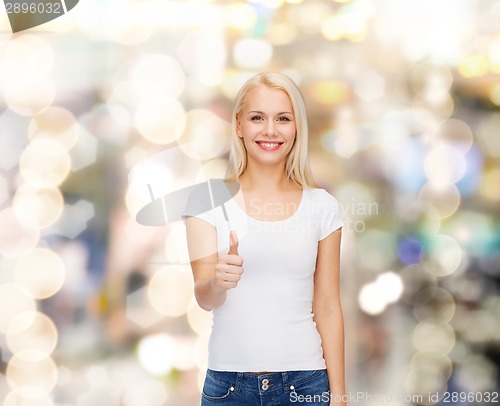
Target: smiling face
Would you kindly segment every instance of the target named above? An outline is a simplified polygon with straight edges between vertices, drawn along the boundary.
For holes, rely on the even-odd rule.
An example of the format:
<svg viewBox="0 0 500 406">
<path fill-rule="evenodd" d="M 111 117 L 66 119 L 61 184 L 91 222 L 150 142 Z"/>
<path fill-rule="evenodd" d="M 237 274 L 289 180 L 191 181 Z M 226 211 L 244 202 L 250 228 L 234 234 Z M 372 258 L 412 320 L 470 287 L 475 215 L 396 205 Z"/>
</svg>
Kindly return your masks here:
<svg viewBox="0 0 500 406">
<path fill-rule="evenodd" d="M 258 86 L 248 93 L 237 120 L 237 134 L 243 140 L 247 153 L 248 164 L 284 165 L 286 157 L 293 147 L 296 134 L 296 125 L 292 105 L 289 97 L 285 91 L 264 86 Z"/>
</svg>

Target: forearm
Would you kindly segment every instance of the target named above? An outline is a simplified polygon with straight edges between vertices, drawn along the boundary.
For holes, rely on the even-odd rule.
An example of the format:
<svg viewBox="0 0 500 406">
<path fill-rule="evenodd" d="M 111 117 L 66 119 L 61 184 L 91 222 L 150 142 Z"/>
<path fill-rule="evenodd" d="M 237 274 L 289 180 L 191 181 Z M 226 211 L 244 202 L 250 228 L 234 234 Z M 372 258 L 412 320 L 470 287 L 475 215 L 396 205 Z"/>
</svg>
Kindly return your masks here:
<svg viewBox="0 0 500 406">
<path fill-rule="evenodd" d="M 342 402 L 337 403 L 333 401 L 338 394 L 337 399 L 346 394 L 345 381 L 345 357 L 344 352 L 345 348 L 344 331 L 344 326 L 342 310 L 340 303 L 330 309 L 326 309 L 315 316 L 316 324 L 322 340 L 323 353 L 326 364 L 332 397 L 332 404 L 344 405 Z"/>
<path fill-rule="evenodd" d="M 218 307 L 223 304 L 226 298 L 226 291 L 215 286 L 212 275 L 211 277 L 197 280 L 194 287 L 195 297 L 200 307 L 208 311 L 212 310 Z"/>
</svg>

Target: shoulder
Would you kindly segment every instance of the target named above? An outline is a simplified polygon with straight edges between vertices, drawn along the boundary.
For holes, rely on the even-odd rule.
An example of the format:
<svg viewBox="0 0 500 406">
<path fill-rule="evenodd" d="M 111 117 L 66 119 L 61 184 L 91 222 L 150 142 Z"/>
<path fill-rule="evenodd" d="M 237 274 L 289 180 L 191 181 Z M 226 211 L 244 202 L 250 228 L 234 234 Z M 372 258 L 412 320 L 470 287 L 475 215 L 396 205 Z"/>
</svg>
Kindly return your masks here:
<svg viewBox="0 0 500 406">
<path fill-rule="evenodd" d="M 337 200 L 334 196 L 324 189 L 318 188 L 308 188 L 308 193 L 312 202 L 315 204 L 323 206 L 333 206 L 338 207 L 339 204 Z"/>
</svg>

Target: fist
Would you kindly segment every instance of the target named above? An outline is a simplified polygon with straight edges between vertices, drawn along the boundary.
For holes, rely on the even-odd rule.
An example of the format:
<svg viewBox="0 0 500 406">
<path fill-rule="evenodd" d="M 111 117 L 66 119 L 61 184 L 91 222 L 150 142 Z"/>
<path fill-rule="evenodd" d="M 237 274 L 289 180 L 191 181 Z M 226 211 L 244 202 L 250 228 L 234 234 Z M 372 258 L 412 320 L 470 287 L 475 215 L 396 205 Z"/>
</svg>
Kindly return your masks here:
<svg viewBox="0 0 500 406">
<path fill-rule="evenodd" d="M 244 269 L 242 267 L 243 261 L 241 257 L 238 253 L 238 239 L 235 231 L 231 231 L 230 236 L 230 248 L 228 254 L 218 256 L 218 261 L 215 268 L 215 272 L 213 281 L 215 286 L 218 288 L 226 291 L 236 287 L 240 279 Z"/>
</svg>

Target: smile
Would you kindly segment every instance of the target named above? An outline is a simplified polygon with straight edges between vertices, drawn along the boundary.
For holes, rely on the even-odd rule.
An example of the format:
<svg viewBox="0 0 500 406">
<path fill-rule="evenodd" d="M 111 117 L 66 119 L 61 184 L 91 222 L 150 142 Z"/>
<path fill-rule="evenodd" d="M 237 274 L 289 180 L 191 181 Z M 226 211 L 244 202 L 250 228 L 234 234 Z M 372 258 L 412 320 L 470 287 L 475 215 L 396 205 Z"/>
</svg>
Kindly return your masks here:
<svg viewBox="0 0 500 406">
<path fill-rule="evenodd" d="M 265 150 L 267 151 L 271 151 L 279 149 L 279 147 L 284 143 L 282 142 L 270 142 L 260 141 L 256 141 L 256 142 L 260 147 L 260 148 Z"/>
</svg>

